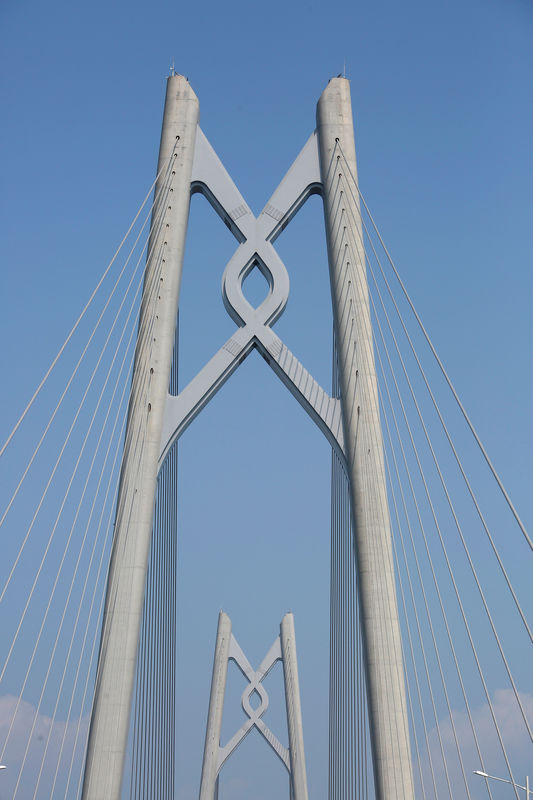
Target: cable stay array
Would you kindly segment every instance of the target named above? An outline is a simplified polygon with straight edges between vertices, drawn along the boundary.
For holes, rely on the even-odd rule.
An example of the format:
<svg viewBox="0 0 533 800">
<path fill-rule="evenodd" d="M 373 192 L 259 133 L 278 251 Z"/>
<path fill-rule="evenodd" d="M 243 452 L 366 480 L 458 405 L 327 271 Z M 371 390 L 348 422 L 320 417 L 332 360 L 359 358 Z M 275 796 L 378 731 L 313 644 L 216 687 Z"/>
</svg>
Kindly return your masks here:
<svg viewBox="0 0 533 800">
<path fill-rule="evenodd" d="M 173 798 L 175 785 L 175 758 L 176 710 L 175 706 L 176 664 L 177 558 L 178 530 L 177 519 L 178 497 L 177 489 L 178 449 L 176 441 L 168 453 L 159 475 L 154 515 L 154 520 L 135 680 L 135 694 L 130 732 L 130 763 L 123 791 L 124 796 L 136 800 L 150 797 Z M 179 323 L 175 333 L 169 390 L 172 395 L 178 395 Z"/>
<path fill-rule="evenodd" d="M 14 798 L 77 797 L 80 790 L 98 655 L 101 622 L 130 389 L 140 303 L 147 264 L 162 263 L 161 247 L 156 246 L 172 181 L 172 155 L 154 180 L 110 262 L 16 423 L 0 447 L 0 467 L 4 492 L 0 509 L 0 533 L 3 551 L 0 568 L 0 612 L 2 620 L 0 762 L 6 765 L 2 789 Z"/>
<path fill-rule="evenodd" d="M 533 763 L 532 602 L 529 589 L 533 544 L 418 314 L 339 145 L 335 157 L 339 166 L 338 199 L 349 193 L 362 212 L 361 220 L 348 219 L 345 229 L 347 268 L 343 281 L 362 281 L 355 264 L 365 261 L 371 310 L 398 600 L 400 610 L 413 769 L 417 798 L 431 800 L 511 796 L 472 771 L 492 772 L 520 785 L 526 763 Z M 107 639 L 101 627 L 130 394 L 146 395 L 147 381 L 131 382 L 142 291 L 147 303 L 158 290 L 163 219 L 173 181 L 172 153 L 152 184 L 117 249 L 65 339 L 0 448 L 3 494 L 0 505 L 0 607 L 2 638 L 0 653 L 0 762 L 9 766 L 2 776 L 2 791 L 14 798 L 74 798 L 80 795 L 99 649 Z M 173 798 L 175 789 L 175 731 L 177 536 L 177 450 L 174 444 L 160 473 L 140 641 L 125 796 L 133 798 Z M 329 800 L 365 800 L 374 796 L 357 572 L 349 491 L 342 458 L 332 453 L 329 721 Z M 178 341 L 176 333 L 170 392 L 177 395 Z M 334 346 L 332 395 L 341 395 Z M 142 446 L 143 430 L 130 431 L 129 448 Z M 144 280 L 147 264 L 155 268 L 150 286 Z M 107 602 L 113 603 L 114 587 L 110 580 Z"/>
<path fill-rule="evenodd" d="M 348 192 L 362 211 L 361 223 L 351 218 L 345 225 L 347 268 L 344 280 L 360 281 L 353 265 L 365 260 L 378 385 L 403 646 L 416 795 L 422 798 L 466 798 L 519 796 L 518 786 L 500 786 L 472 774 L 474 769 L 503 776 L 512 784 L 520 784 L 533 757 L 531 676 L 532 672 L 531 594 L 528 590 L 532 542 L 465 409 L 394 264 L 343 153 L 338 144 L 338 208 Z M 330 798 L 366 798 L 367 786 L 361 786 L 361 770 L 371 773 L 366 698 L 354 653 L 362 644 L 355 596 L 357 554 L 348 553 L 353 537 L 351 517 L 344 509 L 349 502 L 347 480 L 334 455 L 332 474 L 331 651 L 330 690 Z M 339 390 L 334 371 L 333 388 Z"/>
</svg>

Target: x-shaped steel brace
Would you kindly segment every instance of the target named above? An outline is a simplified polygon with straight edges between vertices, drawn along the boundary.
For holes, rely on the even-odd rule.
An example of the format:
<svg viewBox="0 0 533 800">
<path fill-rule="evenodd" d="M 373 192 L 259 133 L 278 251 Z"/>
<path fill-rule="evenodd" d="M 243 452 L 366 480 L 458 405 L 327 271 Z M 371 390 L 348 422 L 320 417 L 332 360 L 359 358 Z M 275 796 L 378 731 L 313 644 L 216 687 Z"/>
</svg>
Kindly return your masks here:
<svg viewBox="0 0 533 800">
<path fill-rule="evenodd" d="M 273 246 L 274 241 L 311 194 L 321 192 L 317 138 L 313 133 L 258 218 L 254 216 L 202 131 L 198 127 L 190 193 L 202 192 L 239 241 L 239 246 L 227 265 L 222 280 L 222 291 L 225 307 L 239 327 L 231 337 L 178 395 L 168 395 L 162 433 L 159 468 L 175 441 L 251 351 L 255 347 L 323 432 L 344 463 L 344 444 L 339 400 L 330 396 L 314 379 L 271 328 L 285 308 L 289 293 L 289 279 L 287 270 Z M 269 294 L 257 308 L 253 308 L 243 294 L 242 283 L 253 268 L 258 268 L 269 282 Z"/>
<path fill-rule="evenodd" d="M 228 659 L 234 661 L 244 676 L 249 682 L 241 697 L 242 707 L 248 718 L 230 740 L 224 746 L 220 747 L 217 766 L 217 774 L 219 773 L 224 763 L 252 729 L 255 726 L 290 772 L 290 758 L 288 748 L 284 747 L 261 718 L 268 709 L 269 699 L 266 690 L 262 683 L 277 661 L 282 660 L 280 637 L 276 639 L 257 670 L 253 669 L 232 633 Z M 254 710 L 250 703 L 250 698 L 255 691 L 259 696 L 261 704 Z"/>
</svg>

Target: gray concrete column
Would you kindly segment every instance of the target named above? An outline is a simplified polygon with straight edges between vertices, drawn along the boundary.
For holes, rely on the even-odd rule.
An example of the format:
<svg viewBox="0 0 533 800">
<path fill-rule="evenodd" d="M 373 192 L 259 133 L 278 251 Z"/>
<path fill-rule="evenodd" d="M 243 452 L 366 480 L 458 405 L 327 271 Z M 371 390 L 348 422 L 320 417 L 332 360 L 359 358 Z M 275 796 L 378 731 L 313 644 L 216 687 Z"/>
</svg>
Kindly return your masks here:
<svg viewBox="0 0 533 800">
<path fill-rule="evenodd" d="M 380 420 L 359 200 L 356 184 L 357 174 L 349 82 L 343 78 L 333 78 L 321 96 L 317 108 L 317 123 L 333 310 L 341 391 L 341 404 L 358 568 L 358 585 L 361 612 L 373 760 L 377 800 L 412 800 L 414 796 L 400 632 L 396 594 Z"/>
<path fill-rule="evenodd" d="M 215 800 L 218 795 L 218 763 L 223 712 L 231 636 L 231 620 L 222 610 L 219 615 L 208 716 L 202 771 L 200 794 L 200 800 Z"/>
<path fill-rule="evenodd" d="M 283 618 L 280 628 L 280 635 L 286 702 L 291 772 L 291 799 L 296 800 L 307 800 L 308 796 L 304 747 L 301 707 L 294 627 L 294 618 L 292 613 L 287 613 Z"/>
<path fill-rule="evenodd" d="M 158 173 L 163 170 L 156 186 L 157 203 L 154 208 L 134 365 L 123 459 L 118 494 L 114 536 L 108 580 L 94 702 L 91 720 L 83 789 L 83 800 L 119 800 L 127 740 L 151 535 L 163 414 L 167 396 L 190 200 L 190 185 L 199 107 L 198 100 L 184 76 L 176 75 L 168 79 L 159 157 Z"/>
</svg>

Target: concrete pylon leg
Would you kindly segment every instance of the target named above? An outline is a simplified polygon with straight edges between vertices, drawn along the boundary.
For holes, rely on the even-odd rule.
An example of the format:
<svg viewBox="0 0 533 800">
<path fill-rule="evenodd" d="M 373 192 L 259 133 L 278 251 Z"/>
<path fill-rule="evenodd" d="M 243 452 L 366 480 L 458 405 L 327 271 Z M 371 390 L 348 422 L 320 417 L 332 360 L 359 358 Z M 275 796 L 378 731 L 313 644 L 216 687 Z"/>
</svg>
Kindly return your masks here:
<svg viewBox="0 0 533 800">
<path fill-rule="evenodd" d="M 334 320 L 336 337 L 345 446 L 358 565 L 358 579 L 367 684 L 373 760 L 377 800 L 412 800 L 414 796 L 400 632 L 396 594 L 380 420 L 359 200 L 357 189 L 357 174 L 349 82 L 343 78 L 333 78 L 323 93 L 317 105 L 317 124 Z"/>
<path fill-rule="evenodd" d="M 128 735 L 131 704 L 151 536 L 162 423 L 168 388 L 190 198 L 190 185 L 199 106 L 196 96 L 184 76 L 175 75 L 168 79 L 159 157 L 156 203 L 154 207 L 133 374 L 123 458 L 118 494 L 114 536 L 108 580 L 94 702 L 91 720 L 82 797 L 86 800 L 119 800 Z"/>
<path fill-rule="evenodd" d="M 287 613 L 283 618 L 280 628 L 280 636 L 285 690 L 287 714 L 290 759 L 291 771 L 291 799 L 296 800 L 307 800 L 308 796 L 304 747 L 301 707 L 294 627 L 294 618 L 292 613 Z"/>
<path fill-rule="evenodd" d="M 218 796 L 218 762 L 223 711 L 231 636 L 231 620 L 222 610 L 219 615 L 208 716 L 200 792 L 200 800 L 215 800 Z"/>
</svg>

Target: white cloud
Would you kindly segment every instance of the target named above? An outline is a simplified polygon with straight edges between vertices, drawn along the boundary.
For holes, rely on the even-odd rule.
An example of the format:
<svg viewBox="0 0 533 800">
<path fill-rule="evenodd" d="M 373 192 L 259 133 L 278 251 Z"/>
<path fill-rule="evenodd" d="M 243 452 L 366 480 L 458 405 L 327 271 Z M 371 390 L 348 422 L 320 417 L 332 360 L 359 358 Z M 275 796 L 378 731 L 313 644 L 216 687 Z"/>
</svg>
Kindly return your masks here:
<svg viewBox="0 0 533 800">
<path fill-rule="evenodd" d="M 526 773 L 531 775 L 533 762 L 533 747 L 512 689 L 500 689 L 495 691 L 491 701 L 515 781 L 524 785 Z M 476 733 L 485 771 L 503 778 L 510 778 L 488 703 L 472 709 L 473 725 Z M 453 719 L 463 761 L 464 768 L 472 798 L 489 798 L 484 779 L 473 774 L 473 770 L 483 770 L 466 710 L 453 712 Z M 448 768 L 453 800 L 461 800 L 467 796 L 451 722 L 448 716 L 439 722 L 442 745 Z M 429 733 L 429 745 L 439 798 L 449 797 L 443 759 L 436 726 Z M 422 772 L 427 797 L 433 797 L 432 781 L 427 748 L 421 749 Z M 490 787 L 494 800 L 512 800 L 515 796 L 512 786 L 492 781 Z M 533 696 L 526 693 L 519 693 L 527 719 L 533 721 Z M 419 769 L 415 766 L 415 775 Z M 522 790 L 520 797 L 525 796 Z"/>
<path fill-rule="evenodd" d="M 524 725 L 512 689 L 499 689 L 491 699 L 516 782 L 524 784 L 526 773 L 533 777 L 533 747 Z M 59 720 L 53 726 L 37 800 L 49 800 L 52 782 L 64 734 L 65 740 L 55 797 L 64 797 L 67 775 L 79 721 L 71 721 L 67 727 L 65 721 Z M 25 701 L 21 701 L 3 761 L 9 768 L 0 772 L 0 800 L 11 800 L 36 710 L 34 705 Z M 488 799 L 484 779 L 473 774 L 473 770 L 482 768 L 466 711 L 458 709 L 452 713 L 472 800 Z M 472 710 L 473 721 L 486 771 L 502 777 L 508 776 L 488 704 L 484 703 Z M 32 736 L 23 775 L 17 795 L 18 800 L 31 800 L 52 722 L 47 715 L 38 715 Z M 467 797 L 460 767 L 450 718 L 438 722 L 449 773 L 453 800 L 461 800 Z M 429 731 L 430 750 L 440 800 L 449 797 L 436 727 Z M 233 774 L 226 777 L 223 795 L 236 800 L 250 800 L 253 795 L 248 781 Z M 83 749 L 87 732 L 88 718 L 84 718 L 81 723 L 68 800 L 74 797 L 82 764 Z M 0 700 L 0 748 L 3 744 L 17 703 L 17 697 L 3 696 Z M 427 799 L 434 797 L 427 750 L 424 746 L 421 750 L 422 769 Z M 493 800 L 512 800 L 515 796 L 510 786 L 491 781 Z M 533 695 L 521 693 L 522 704 L 529 720 L 533 720 Z M 189 794 L 182 785 L 177 794 L 181 797 Z M 256 790 L 264 784 L 259 780 L 259 786 L 253 785 Z M 415 764 L 415 776 L 419 770 Z"/>
<path fill-rule="evenodd" d="M 25 751 L 29 740 L 29 748 L 16 797 L 20 800 L 32 800 L 42 760 L 46 750 L 46 758 L 37 796 L 38 800 L 49 800 L 56 767 L 64 738 L 62 757 L 54 797 L 63 797 L 78 726 L 78 720 L 71 720 L 67 726 L 65 721 L 56 719 L 53 725 L 50 717 L 40 714 L 36 715 L 36 707 L 30 703 L 22 700 L 19 705 L 2 761 L 8 767 L 0 772 L 0 800 L 6 800 L 13 797 Z M 19 698 L 8 695 L 0 697 L 0 748 L 4 745 Z M 68 798 L 74 797 L 82 764 L 81 762 L 88 726 L 88 718 L 83 718 L 80 724 L 78 740 Z"/>
</svg>

